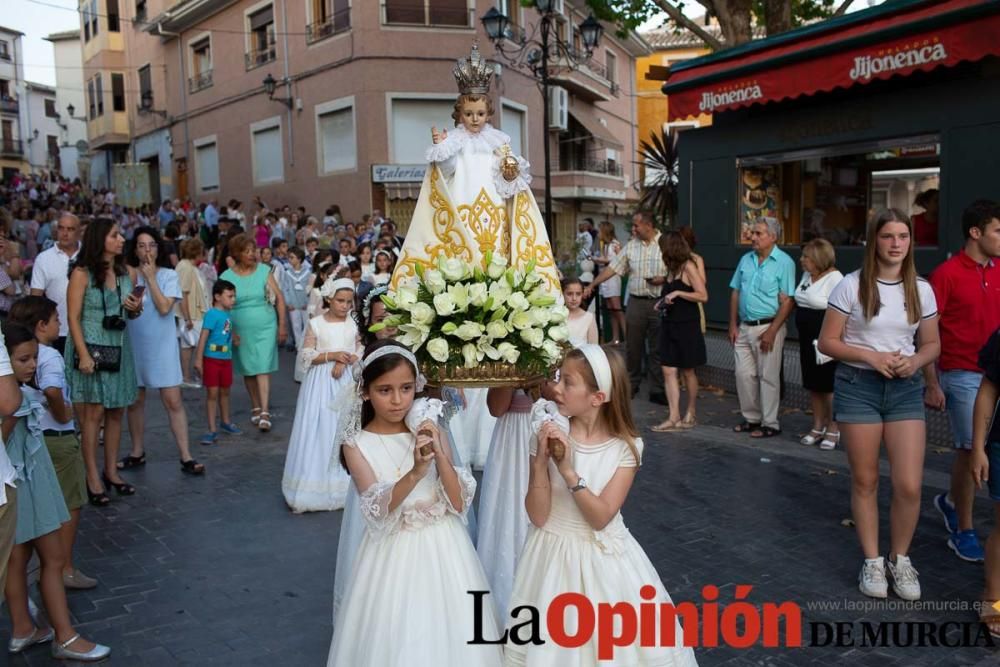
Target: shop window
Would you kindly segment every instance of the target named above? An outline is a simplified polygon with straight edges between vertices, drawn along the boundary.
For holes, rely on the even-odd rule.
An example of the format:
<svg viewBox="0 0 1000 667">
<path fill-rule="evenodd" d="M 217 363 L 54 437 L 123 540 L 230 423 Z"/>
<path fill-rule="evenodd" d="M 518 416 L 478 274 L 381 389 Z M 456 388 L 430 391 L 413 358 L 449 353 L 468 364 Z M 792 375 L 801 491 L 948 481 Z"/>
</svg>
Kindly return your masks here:
<svg viewBox="0 0 1000 667">
<path fill-rule="evenodd" d="M 913 219 L 915 243 L 920 246 L 938 245 L 937 195 L 940 179 L 940 142 L 936 134 L 794 152 L 780 155 L 738 159 L 739 191 L 737 238 L 741 244 L 749 245 L 752 226 L 763 218 L 777 218 L 783 225 L 782 244 L 793 245 L 821 237 L 840 247 L 864 244 L 867 223 L 878 210 L 890 207 L 899 209 Z"/>
</svg>

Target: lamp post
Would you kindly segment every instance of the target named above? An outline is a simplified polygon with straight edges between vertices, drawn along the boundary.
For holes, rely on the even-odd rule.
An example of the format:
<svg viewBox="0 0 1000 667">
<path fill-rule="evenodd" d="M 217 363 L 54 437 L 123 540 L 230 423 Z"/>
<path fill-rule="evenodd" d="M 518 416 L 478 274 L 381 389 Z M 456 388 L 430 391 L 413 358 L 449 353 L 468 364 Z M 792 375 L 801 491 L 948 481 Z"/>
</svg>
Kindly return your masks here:
<svg viewBox="0 0 1000 667">
<path fill-rule="evenodd" d="M 269 72 L 262 83 L 269 100 L 281 102 L 286 105 L 289 109 L 293 109 L 293 99 L 291 96 L 287 97 L 275 97 L 274 95 L 278 82 Z M 287 78 L 281 82 L 287 84 Z"/>
<path fill-rule="evenodd" d="M 486 34 L 494 45 L 496 51 L 509 65 L 529 72 L 539 83 L 543 99 L 544 163 L 545 198 L 544 209 L 545 227 L 550 239 L 554 238 L 552 226 L 551 203 L 551 152 L 549 141 L 551 72 L 550 61 L 555 59 L 557 68 L 572 70 L 589 60 L 603 33 L 602 25 L 591 15 L 579 25 L 580 35 L 585 51 L 582 55 L 552 32 L 557 18 L 554 0 L 534 0 L 534 6 L 541 17 L 530 35 L 523 35 L 515 40 L 510 30 L 511 20 L 494 6 L 481 19 Z"/>
</svg>

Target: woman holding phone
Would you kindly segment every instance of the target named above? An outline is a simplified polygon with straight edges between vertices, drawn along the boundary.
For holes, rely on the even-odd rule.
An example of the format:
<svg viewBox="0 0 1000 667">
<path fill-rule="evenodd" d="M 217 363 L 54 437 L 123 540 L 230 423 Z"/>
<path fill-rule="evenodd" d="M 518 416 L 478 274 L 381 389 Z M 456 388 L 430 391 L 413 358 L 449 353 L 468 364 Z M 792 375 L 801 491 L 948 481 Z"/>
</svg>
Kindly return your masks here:
<svg viewBox="0 0 1000 667">
<path fill-rule="evenodd" d="M 158 231 L 150 226 L 137 229 L 127 257 L 128 264 L 136 268 L 137 275 L 136 296 L 143 301 L 142 315 L 129 322 L 138 386 L 137 400 L 128 408 L 128 423 L 132 446 L 130 454 L 117 463 L 120 470 L 145 465 L 144 432 L 144 416 L 146 389 L 158 389 L 179 451 L 181 470 L 185 473 L 195 475 L 204 473 L 204 466 L 196 461 L 190 454 L 187 418 L 181 396 L 182 373 L 179 360 L 179 346 L 174 319 L 174 303 L 183 297 L 176 271 L 170 267 L 170 258 L 161 252 L 162 242 Z"/>
<path fill-rule="evenodd" d="M 122 480 L 115 463 L 119 449 L 123 411 L 136 400 L 137 389 L 135 369 L 126 319 L 139 316 L 143 301 L 132 294 L 137 272 L 124 264 L 123 253 L 125 240 L 115 222 L 108 218 L 98 218 L 88 223 L 76 264 L 71 274 L 67 291 L 67 315 L 70 337 L 65 350 L 67 379 L 82 432 L 81 444 L 86 470 L 86 480 L 89 503 L 102 508 L 110 503 L 104 484 L 113 485 L 120 495 L 133 495 L 136 489 Z M 104 426 L 104 465 L 103 476 L 97 465 L 98 434 Z"/>
</svg>

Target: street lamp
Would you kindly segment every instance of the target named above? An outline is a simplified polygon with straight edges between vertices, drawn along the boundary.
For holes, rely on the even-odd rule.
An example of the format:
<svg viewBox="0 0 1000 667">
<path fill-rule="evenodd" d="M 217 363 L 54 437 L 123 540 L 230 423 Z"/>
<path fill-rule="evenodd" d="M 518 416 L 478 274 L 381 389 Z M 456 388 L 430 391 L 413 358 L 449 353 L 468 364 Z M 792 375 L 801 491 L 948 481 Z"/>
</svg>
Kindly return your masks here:
<svg viewBox="0 0 1000 667">
<path fill-rule="evenodd" d="M 68 104 L 66 108 L 69 118 L 75 120 L 82 121 L 86 122 L 87 118 L 82 116 L 80 117 L 76 117 L 74 111 L 75 113 L 75 106 L 72 104 Z"/>
<path fill-rule="evenodd" d="M 541 16 L 531 34 L 515 41 L 509 37 L 510 19 L 495 7 L 491 8 L 481 19 L 485 31 L 496 51 L 509 65 L 529 72 L 539 83 L 543 99 L 544 153 L 545 206 L 544 213 L 545 225 L 549 238 L 553 239 L 551 208 L 551 173 L 549 137 L 550 109 L 550 60 L 555 60 L 557 69 L 574 70 L 589 60 L 603 33 L 602 25 L 591 15 L 579 25 L 580 36 L 584 49 L 582 54 L 560 38 L 554 24 L 557 19 L 553 0 L 534 0 L 534 6 Z"/>
<path fill-rule="evenodd" d="M 267 93 L 269 100 L 281 102 L 286 105 L 289 109 L 293 109 L 293 99 L 291 96 L 287 97 L 274 97 L 274 95 L 278 82 L 269 72 L 266 77 L 262 82 L 266 93 Z M 287 83 L 287 80 L 284 80 L 280 83 Z"/>
<path fill-rule="evenodd" d="M 143 114 L 154 113 L 166 119 L 168 113 L 164 110 L 157 110 L 153 108 L 153 94 L 152 90 L 145 90 L 140 97 L 140 105 L 138 110 L 141 116 Z"/>
</svg>

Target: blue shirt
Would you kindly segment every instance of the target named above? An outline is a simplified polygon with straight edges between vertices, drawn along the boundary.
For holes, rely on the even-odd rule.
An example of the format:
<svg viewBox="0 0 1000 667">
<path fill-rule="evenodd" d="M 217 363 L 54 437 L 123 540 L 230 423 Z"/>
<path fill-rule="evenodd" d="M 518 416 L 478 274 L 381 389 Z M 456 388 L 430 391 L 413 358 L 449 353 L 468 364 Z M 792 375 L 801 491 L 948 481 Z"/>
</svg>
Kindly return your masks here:
<svg viewBox="0 0 1000 667">
<path fill-rule="evenodd" d="M 218 359 L 232 359 L 232 326 L 229 312 L 212 307 L 204 316 L 202 328 L 209 332 L 203 356 Z"/>
<path fill-rule="evenodd" d="M 158 218 L 162 227 L 175 221 L 176 217 L 174 211 L 163 209 L 162 206 L 158 212 Z"/>
<path fill-rule="evenodd" d="M 204 218 L 205 224 L 209 227 L 213 227 L 217 226 L 219 218 L 219 212 L 212 204 L 208 204 L 204 212 Z"/>
<path fill-rule="evenodd" d="M 739 290 L 739 302 L 738 313 L 741 321 L 765 319 L 775 317 L 780 306 L 779 293 L 791 298 L 795 291 L 795 263 L 787 253 L 775 246 L 763 263 L 759 262 L 756 252 L 751 250 L 742 257 L 730 283 L 730 288 Z"/>
</svg>

